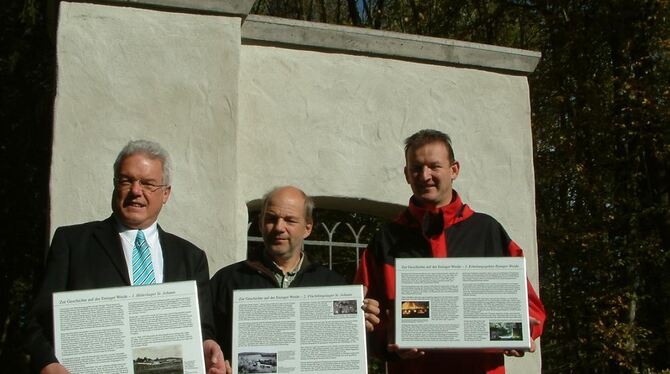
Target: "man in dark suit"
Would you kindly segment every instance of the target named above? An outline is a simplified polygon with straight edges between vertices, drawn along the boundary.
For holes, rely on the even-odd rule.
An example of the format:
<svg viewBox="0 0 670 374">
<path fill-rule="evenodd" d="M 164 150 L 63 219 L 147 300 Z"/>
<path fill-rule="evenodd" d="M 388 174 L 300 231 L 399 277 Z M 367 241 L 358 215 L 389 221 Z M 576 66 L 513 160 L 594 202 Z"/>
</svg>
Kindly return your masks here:
<svg viewBox="0 0 670 374">
<path fill-rule="evenodd" d="M 214 331 L 210 297 L 208 264 L 205 253 L 190 242 L 164 231 L 156 222 L 163 205 L 167 202 L 171 192 L 169 156 L 159 144 L 149 141 L 140 140 L 129 142 L 119 154 L 114 165 L 114 189 L 112 197 L 112 215 L 105 220 L 57 228 L 51 244 L 42 286 L 29 317 L 26 334 L 26 345 L 34 369 L 42 373 L 68 373 L 55 357 L 53 345 L 52 298 L 54 292 L 191 280 L 197 280 L 201 316 L 204 352 L 208 374 L 224 374 L 230 370 L 219 346 L 214 340 Z"/>
</svg>

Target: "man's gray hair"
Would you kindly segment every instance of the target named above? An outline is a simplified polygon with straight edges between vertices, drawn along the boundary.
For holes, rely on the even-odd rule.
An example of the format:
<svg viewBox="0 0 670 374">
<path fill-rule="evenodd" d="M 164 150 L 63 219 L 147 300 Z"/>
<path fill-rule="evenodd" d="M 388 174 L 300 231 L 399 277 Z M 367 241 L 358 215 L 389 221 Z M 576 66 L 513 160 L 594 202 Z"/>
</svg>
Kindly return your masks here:
<svg viewBox="0 0 670 374">
<path fill-rule="evenodd" d="M 171 182 L 171 162 L 170 157 L 166 150 L 161 145 L 156 142 L 147 140 L 132 140 L 120 151 L 114 163 L 114 178 L 118 178 L 118 174 L 120 165 L 123 160 L 128 157 L 137 154 L 141 154 L 145 155 L 151 159 L 156 159 L 160 160 L 162 164 L 163 180 L 161 183 L 169 186 Z"/>
<path fill-rule="evenodd" d="M 313 223 L 313 213 L 315 206 L 314 200 L 309 196 L 305 192 L 298 188 L 293 186 L 279 186 L 281 187 L 276 187 L 264 194 L 262 200 L 262 206 L 260 214 L 261 220 L 263 216 L 264 217 L 268 202 L 273 195 L 278 191 L 287 188 L 293 188 L 299 191 L 304 199 L 305 203 L 304 204 L 304 216 L 306 223 Z"/>
</svg>

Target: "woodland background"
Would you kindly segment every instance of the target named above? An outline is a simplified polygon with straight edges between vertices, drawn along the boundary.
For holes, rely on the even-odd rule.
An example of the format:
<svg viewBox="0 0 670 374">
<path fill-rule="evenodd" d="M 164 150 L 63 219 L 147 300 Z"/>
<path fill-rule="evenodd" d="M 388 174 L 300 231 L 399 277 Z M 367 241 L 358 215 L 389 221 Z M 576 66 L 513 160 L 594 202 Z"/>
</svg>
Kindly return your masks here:
<svg viewBox="0 0 670 374">
<path fill-rule="evenodd" d="M 542 341 L 543 369 L 544 373 L 670 373 L 670 219 L 668 170 L 670 165 L 670 5 L 668 0 L 587 1 L 483 0 L 257 0 L 251 13 L 425 35 L 540 51 L 543 59 L 529 77 L 533 126 L 541 295 L 549 313 Z M 56 8 L 51 0 L 4 0 L 0 8 L 0 134 L 0 196 L 2 215 L 0 245 L 0 372 L 28 373 L 18 341 L 48 243 L 48 192 L 55 72 L 55 49 L 47 14 Z"/>
</svg>

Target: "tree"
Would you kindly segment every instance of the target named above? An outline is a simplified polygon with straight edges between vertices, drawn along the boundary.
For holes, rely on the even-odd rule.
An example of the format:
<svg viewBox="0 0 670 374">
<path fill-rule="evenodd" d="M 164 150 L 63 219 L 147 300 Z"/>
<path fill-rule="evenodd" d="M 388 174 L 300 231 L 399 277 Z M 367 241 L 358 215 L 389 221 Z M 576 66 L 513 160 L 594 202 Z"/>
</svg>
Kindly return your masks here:
<svg viewBox="0 0 670 374">
<path fill-rule="evenodd" d="M 11 0 L 4 2 L 0 10 L 2 22 L 0 37 L 0 90 L 2 97 L 0 104 L 0 122 L 3 126 L 3 135 L 0 139 L 0 163 L 3 176 L 0 183 L 0 198 L 2 202 L 3 230 L 0 240 L 3 254 L 0 258 L 0 359 L 2 371 L 20 373 L 29 371 L 20 349 L 20 326 L 25 322 L 26 306 L 32 297 L 34 270 L 39 267 L 47 238 L 49 167 L 51 138 L 51 119 L 53 84 L 53 47 L 48 35 L 46 24 L 46 2 Z"/>
<path fill-rule="evenodd" d="M 544 339 L 545 367 L 550 372 L 580 371 L 603 372 L 625 369 L 632 371 L 657 370 L 670 367 L 667 358 L 667 320 L 657 308 L 668 304 L 667 282 L 660 275 L 668 271 L 667 211 L 667 125 L 670 118 L 666 109 L 668 74 L 667 47 L 663 47 L 663 37 L 667 36 L 667 3 L 638 1 L 585 4 L 567 1 L 560 6 L 546 5 L 540 9 L 544 25 L 543 62 L 531 79 L 538 193 L 538 229 L 544 297 L 551 308 L 552 322 Z"/>
</svg>

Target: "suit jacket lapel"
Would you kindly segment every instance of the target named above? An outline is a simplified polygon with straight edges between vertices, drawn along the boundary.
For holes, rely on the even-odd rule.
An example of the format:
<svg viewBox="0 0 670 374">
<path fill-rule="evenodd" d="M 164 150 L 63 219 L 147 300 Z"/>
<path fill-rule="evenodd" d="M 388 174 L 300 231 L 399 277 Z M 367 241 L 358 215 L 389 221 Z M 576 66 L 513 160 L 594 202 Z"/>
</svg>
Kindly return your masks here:
<svg viewBox="0 0 670 374">
<path fill-rule="evenodd" d="M 106 253 L 114 267 L 115 267 L 127 285 L 130 285 L 128 270 L 120 238 L 116 228 L 116 223 L 114 217 L 112 216 L 100 223 L 94 233 L 95 238 Z"/>
<path fill-rule="evenodd" d="M 177 256 L 178 250 L 175 246 L 175 242 L 169 239 L 165 231 L 164 232 L 159 224 L 157 227 L 159 235 L 159 239 L 162 251 L 163 259 L 163 282 L 175 281 L 174 277 L 178 274 L 178 261 Z"/>
</svg>

